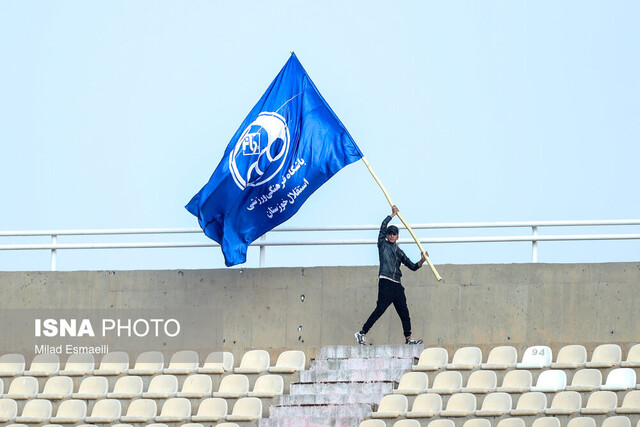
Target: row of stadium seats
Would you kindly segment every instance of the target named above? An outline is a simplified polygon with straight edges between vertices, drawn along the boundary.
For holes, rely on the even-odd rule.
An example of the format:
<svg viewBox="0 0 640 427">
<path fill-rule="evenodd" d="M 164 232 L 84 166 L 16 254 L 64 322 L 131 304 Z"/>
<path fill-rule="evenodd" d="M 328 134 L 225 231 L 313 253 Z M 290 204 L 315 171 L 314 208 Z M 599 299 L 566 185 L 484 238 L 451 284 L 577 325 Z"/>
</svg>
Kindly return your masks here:
<svg viewBox="0 0 640 427">
<path fill-rule="evenodd" d="M 603 420 L 599 427 L 632 427 L 631 420 L 625 416 L 613 416 Z M 590 417 L 577 417 L 570 420 L 565 427 L 597 427 L 596 421 Z M 532 422 L 531 427 L 561 427 L 561 423 L 559 419 L 554 417 L 541 417 Z M 519 418 L 506 418 L 496 422 L 495 427 L 525 427 L 525 423 L 523 419 Z M 464 422 L 463 427 L 492 427 L 492 423 L 486 419 L 471 419 Z M 445 419 L 440 419 L 429 422 L 426 427 L 455 427 L 455 423 L 451 420 Z M 416 420 L 407 419 L 396 421 L 392 427 L 419 427 L 422 425 Z M 361 422 L 359 427 L 384 427 L 388 424 L 381 420 L 372 419 Z M 635 426 L 640 427 L 640 420 Z M 219 423 L 218 427 L 223 427 Z"/>
</svg>

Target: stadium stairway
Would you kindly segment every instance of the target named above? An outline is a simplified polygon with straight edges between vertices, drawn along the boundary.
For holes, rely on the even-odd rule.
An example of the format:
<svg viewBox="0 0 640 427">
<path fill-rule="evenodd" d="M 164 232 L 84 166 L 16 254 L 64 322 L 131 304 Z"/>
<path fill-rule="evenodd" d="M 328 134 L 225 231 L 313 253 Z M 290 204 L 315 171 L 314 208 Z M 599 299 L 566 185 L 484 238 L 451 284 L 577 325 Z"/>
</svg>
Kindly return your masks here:
<svg viewBox="0 0 640 427">
<path fill-rule="evenodd" d="M 320 348 L 315 359 L 311 362 L 310 369 L 300 372 L 300 381 L 290 385 L 290 394 L 281 396 L 280 403 L 270 408 L 269 417 L 260 420 L 260 427 L 315 426 L 357 426 L 361 421 L 370 416 L 384 395 L 391 393 L 405 371 L 410 370 L 414 362 L 424 349 L 423 345 L 403 346 L 329 346 Z"/>
</svg>

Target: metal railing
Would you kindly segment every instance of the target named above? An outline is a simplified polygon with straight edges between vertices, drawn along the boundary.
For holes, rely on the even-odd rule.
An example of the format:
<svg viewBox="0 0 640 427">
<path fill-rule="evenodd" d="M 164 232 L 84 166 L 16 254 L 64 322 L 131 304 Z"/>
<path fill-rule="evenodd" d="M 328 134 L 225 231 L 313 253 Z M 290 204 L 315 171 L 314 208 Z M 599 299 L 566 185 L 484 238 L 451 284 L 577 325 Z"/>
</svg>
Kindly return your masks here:
<svg viewBox="0 0 640 427">
<path fill-rule="evenodd" d="M 524 235 L 449 237 L 427 237 L 419 238 L 421 243 L 429 244 L 452 243 L 527 242 L 531 242 L 533 263 L 538 262 L 538 242 L 547 241 L 625 240 L 640 240 L 640 233 L 564 234 L 551 234 L 539 235 L 539 228 L 569 227 L 640 226 L 640 218 L 632 220 L 557 221 L 495 222 L 443 223 L 411 224 L 413 230 L 460 229 L 503 229 L 524 228 L 530 230 L 530 234 Z M 47 250 L 51 252 L 51 270 L 56 271 L 57 250 L 123 249 L 180 248 L 220 247 L 213 241 L 162 242 L 90 243 L 58 243 L 59 236 L 139 235 L 171 235 L 201 234 L 202 230 L 195 228 L 152 228 L 150 229 L 118 229 L 72 230 L 10 231 L 0 231 L 0 238 L 14 238 L 47 237 L 51 238 L 51 243 L 0 244 L 0 251 Z M 273 234 L 287 232 L 347 232 L 379 230 L 379 225 L 311 227 L 277 227 L 250 245 L 260 247 L 260 268 L 265 265 L 266 247 L 277 246 L 330 245 L 334 246 L 375 244 L 376 240 L 371 238 L 361 239 L 306 240 L 269 240 Z M 413 239 L 400 239 L 398 243 L 411 243 Z"/>
</svg>

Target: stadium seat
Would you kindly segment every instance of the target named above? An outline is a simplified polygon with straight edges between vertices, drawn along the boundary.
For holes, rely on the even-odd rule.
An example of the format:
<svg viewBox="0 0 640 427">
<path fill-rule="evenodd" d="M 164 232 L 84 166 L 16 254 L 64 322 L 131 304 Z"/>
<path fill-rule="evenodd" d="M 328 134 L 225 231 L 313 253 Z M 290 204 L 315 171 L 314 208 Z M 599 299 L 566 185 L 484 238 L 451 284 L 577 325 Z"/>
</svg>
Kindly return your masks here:
<svg viewBox="0 0 640 427">
<path fill-rule="evenodd" d="M 143 382 L 141 377 L 137 376 L 125 376 L 118 378 L 111 393 L 107 393 L 107 398 L 122 399 L 131 399 L 142 396 L 143 390 Z"/>
<path fill-rule="evenodd" d="M 470 393 L 456 393 L 451 396 L 448 401 L 445 410 L 440 413 L 440 417 L 466 417 L 474 414 L 476 410 L 476 396 Z"/>
<path fill-rule="evenodd" d="M 431 393 L 425 393 L 417 396 L 414 401 L 411 410 L 404 415 L 408 418 L 428 418 L 436 416 L 442 411 L 442 398 L 439 394 Z"/>
<path fill-rule="evenodd" d="M 601 344 L 595 348 L 590 361 L 586 363 L 586 367 L 593 368 L 608 368 L 620 365 L 622 352 L 620 346 L 616 344 Z"/>
<path fill-rule="evenodd" d="M 616 408 L 614 412 L 621 414 L 640 414 L 640 390 L 634 390 L 627 393 L 624 397 L 621 406 Z"/>
<path fill-rule="evenodd" d="M 247 376 L 238 374 L 232 374 L 224 377 L 222 379 L 219 386 L 218 391 L 212 394 L 213 397 L 230 398 L 238 398 L 246 396 L 249 391 L 249 380 Z"/>
<path fill-rule="evenodd" d="M 168 367 L 163 370 L 163 374 L 178 375 L 188 375 L 197 370 L 199 363 L 199 357 L 197 352 L 190 350 L 182 350 L 173 354 L 170 360 Z"/>
<path fill-rule="evenodd" d="M 203 424 L 199 423 L 184 423 L 179 427 L 205 427 Z M 219 424 L 215 426 L 217 427 Z M 237 424 L 236 425 L 237 427 Z"/>
<path fill-rule="evenodd" d="M 600 371 L 596 369 L 590 368 L 583 368 L 585 369 L 580 369 L 575 372 L 570 385 L 566 387 L 566 391 L 567 390 L 582 392 L 590 392 L 599 389 L 601 385 L 602 381 L 602 375 Z"/>
<path fill-rule="evenodd" d="M 43 388 L 43 392 L 36 395 L 37 398 L 52 400 L 60 400 L 69 398 L 73 391 L 73 380 L 67 376 L 53 376 L 48 378 Z"/>
<path fill-rule="evenodd" d="M 485 363 L 481 364 L 481 369 L 492 370 L 504 370 L 514 368 L 517 362 L 517 350 L 512 346 L 499 346 L 492 348 Z"/>
<path fill-rule="evenodd" d="M 223 422 L 215 425 L 215 427 L 240 427 L 240 425 L 236 423 L 230 422 Z"/>
<path fill-rule="evenodd" d="M 23 423 L 30 424 L 47 423 L 52 414 L 52 405 L 50 401 L 45 399 L 33 399 L 26 402 L 22 412 L 22 415 L 15 418 L 15 423 Z"/>
<path fill-rule="evenodd" d="M 226 372 L 230 372 L 233 370 L 234 360 L 233 354 L 229 352 L 211 352 L 207 357 L 204 362 L 203 366 L 197 369 L 197 373 L 208 374 L 222 374 Z"/>
<path fill-rule="evenodd" d="M 566 427 L 596 427 L 596 424 L 594 419 L 590 417 L 577 417 L 570 419 L 567 424 Z"/>
<path fill-rule="evenodd" d="M 635 371 L 631 368 L 615 368 L 610 371 L 607 376 L 606 382 L 600 388 L 601 390 L 620 391 L 631 389 L 635 388 L 636 384 L 636 375 Z"/>
<path fill-rule="evenodd" d="M 549 367 L 552 360 L 552 350 L 547 346 L 532 346 L 526 349 L 521 362 L 516 364 L 516 369 L 540 369 Z"/>
<path fill-rule="evenodd" d="M 34 377 L 24 376 L 14 378 L 10 385 L 7 393 L 2 397 L 16 400 L 25 400 L 35 398 L 38 392 L 38 380 Z"/>
<path fill-rule="evenodd" d="M 111 423 L 119 419 L 121 415 L 121 404 L 119 400 L 115 399 L 104 399 L 100 400 L 97 400 L 93 408 L 90 416 L 85 418 L 85 423 Z"/>
<path fill-rule="evenodd" d="M 382 420 L 378 419 L 369 419 L 362 421 L 359 425 L 359 427 L 385 427 L 386 423 Z"/>
<path fill-rule="evenodd" d="M 562 425 L 561 424 L 558 418 L 554 417 L 541 417 L 536 419 L 535 419 L 531 425 L 531 427 L 559 427 Z"/>
<path fill-rule="evenodd" d="M 75 354 L 71 354 L 68 359 L 63 370 L 59 371 L 59 375 L 74 376 L 83 376 L 89 374 L 94 370 L 95 364 L 95 360 L 93 354 L 87 353 L 79 353 Z"/>
<path fill-rule="evenodd" d="M 455 351 L 452 360 L 452 362 L 446 365 L 446 369 L 451 370 L 470 370 L 479 368 L 482 362 L 482 353 L 479 347 L 462 347 Z"/>
<path fill-rule="evenodd" d="M 525 427 L 525 423 L 523 419 L 521 418 L 504 418 L 504 419 L 499 420 L 495 427 Z"/>
<path fill-rule="evenodd" d="M 17 416 L 18 410 L 18 406 L 15 400 L 11 399 L 3 398 L 0 401 L 0 423 L 6 423 L 12 420 Z"/>
<path fill-rule="evenodd" d="M 526 370 L 513 370 L 506 372 L 501 386 L 497 387 L 496 391 L 500 392 L 515 393 L 523 393 L 529 391 L 532 385 L 532 375 L 530 371 Z"/>
<path fill-rule="evenodd" d="M 108 382 L 107 378 L 99 376 L 90 376 L 83 379 L 78 388 L 78 392 L 72 394 L 73 399 L 96 400 L 101 399 L 106 397 L 108 390 Z"/>
<path fill-rule="evenodd" d="M 178 391 L 178 381 L 176 376 L 172 375 L 163 375 L 154 376 L 149 384 L 148 391 L 142 393 L 142 398 L 165 399 L 174 397 Z"/>
<path fill-rule="evenodd" d="M 31 362 L 30 369 L 24 372 L 24 375 L 38 377 L 44 377 L 57 375 L 60 367 L 59 355 L 53 353 L 36 354 Z"/>
<path fill-rule="evenodd" d="M 176 397 L 199 399 L 205 397 L 210 397 L 212 393 L 212 379 L 207 375 L 199 374 L 187 376 L 183 384 L 181 391 L 176 394 Z"/>
<path fill-rule="evenodd" d="M 628 367 L 632 368 L 636 367 L 640 367 L 640 344 L 634 344 L 630 349 L 627 355 L 626 360 L 621 362 L 621 367 Z"/>
<path fill-rule="evenodd" d="M 155 375 L 161 372 L 164 366 L 164 357 L 162 353 L 158 351 L 148 351 L 140 354 L 137 358 L 133 368 L 128 370 L 128 375 L 137 375 L 144 376 Z"/>
<path fill-rule="evenodd" d="M 629 418 L 625 416 L 611 416 L 604 419 L 600 427 L 631 427 L 631 422 Z"/>
<path fill-rule="evenodd" d="M 426 391 L 428 387 L 428 378 L 426 373 L 422 372 L 408 372 L 403 374 L 399 382 L 398 388 L 392 391 L 394 394 L 417 395 Z"/>
<path fill-rule="evenodd" d="M 61 402 L 55 417 L 50 418 L 50 423 L 67 424 L 74 424 L 83 421 L 87 413 L 87 406 L 85 401 L 81 400 L 70 399 Z"/>
<path fill-rule="evenodd" d="M 611 391 L 595 391 L 589 397 L 586 406 L 580 410 L 580 413 L 587 415 L 607 414 L 615 409 L 617 405 L 617 397 L 615 392 Z"/>
<path fill-rule="evenodd" d="M 23 355 L 15 353 L 11 353 L 0 356 L 0 377 L 13 377 L 19 375 L 23 375 L 25 368 L 25 359 Z"/>
<path fill-rule="evenodd" d="M 509 412 L 512 408 L 512 398 L 508 393 L 498 392 L 487 394 L 482 403 L 481 409 L 475 411 L 475 416 L 480 417 L 498 417 Z"/>
<path fill-rule="evenodd" d="M 432 388 L 428 390 L 433 393 L 444 394 L 451 394 L 456 393 L 460 391 L 462 387 L 462 376 L 460 372 L 456 371 L 444 371 L 439 373 L 435 376 Z"/>
<path fill-rule="evenodd" d="M 252 391 L 248 393 L 248 397 L 267 398 L 271 398 L 283 394 L 284 386 L 284 381 L 281 375 L 268 374 L 258 377 L 255 383 Z"/>
<path fill-rule="evenodd" d="M 471 373 L 467 381 L 467 385 L 460 390 L 465 392 L 477 394 L 481 394 L 495 392 L 497 387 L 497 376 L 494 371 L 486 370 L 479 370 Z"/>
<path fill-rule="evenodd" d="M 216 422 L 225 418 L 228 411 L 228 404 L 225 399 L 213 397 L 205 399 L 201 402 L 198 408 L 197 414 L 192 416 L 191 420 L 195 422 Z"/>
<path fill-rule="evenodd" d="M 151 421 L 156 416 L 157 410 L 157 405 L 155 400 L 151 399 L 135 399 L 129 405 L 126 414 L 120 418 L 120 421 L 132 423 L 145 423 Z"/>
<path fill-rule="evenodd" d="M 448 361 L 448 353 L 446 349 L 438 347 L 425 348 L 421 353 L 417 364 L 412 367 L 412 371 L 435 371 L 445 367 Z"/>
<path fill-rule="evenodd" d="M 579 393 L 575 391 L 562 391 L 554 395 L 552 402 L 549 408 L 545 410 L 545 414 L 550 415 L 570 415 L 580 411 L 581 407 L 581 397 Z"/>
<path fill-rule="evenodd" d="M 556 361 L 557 362 L 551 363 L 551 369 L 574 369 L 583 368 L 587 360 L 587 353 L 586 348 L 582 345 L 572 344 L 574 345 L 566 345 L 559 350 Z"/>
<path fill-rule="evenodd" d="M 539 376 L 535 386 L 532 386 L 530 390 L 533 391 L 552 393 L 565 390 L 566 386 L 567 378 L 565 372 L 561 370 L 547 370 L 542 372 L 541 372 Z"/>
<path fill-rule="evenodd" d="M 191 404 L 189 400 L 185 398 L 171 398 L 166 400 L 161 409 L 160 415 L 155 417 L 155 422 L 168 423 L 174 423 L 191 420 Z"/>
<path fill-rule="evenodd" d="M 510 416 L 528 416 L 537 415 L 543 413 L 547 406 L 547 399 L 545 394 L 541 392 L 528 392 L 521 395 L 517 402 L 515 409 L 510 411 Z"/>
<path fill-rule="evenodd" d="M 453 420 L 445 419 L 437 419 L 439 420 L 434 420 L 429 422 L 428 427 L 453 427 L 456 425 L 455 424 Z"/>
<path fill-rule="evenodd" d="M 394 423 L 392 427 L 420 427 L 420 425 L 419 421 L 411 419 L 402 419 L 404 420 L 399 420 Z"/>
<path fill-rule="evenodd" d="M 490 421 L 486 419 L 477 418 L 475 419 L 471 419 L 467 420 L 463 423 L 463 427 L 491 427 L 491 423 Z"/>
<path fill-rule="evenodd" d="M 377 410 L 371 414 L 372 418 L 381 419 L 398 418 L 396 417 L 402 416 L 408 411 L 408 400 L 406 396 L 401 394 L 391 394 L 383 396 Z"/>
<path fill-rule="evenodd" d="M 264 350 L 248 350 L 243 356 L 240 363 L 240 366 L 234 369 L 235 374 L 258 374 L 268 370 L 270 362 L 270 357 L 268 352 Z"/>
<path fill-rule="evenodd" d="M 298 371 L 305 369 L 306 361 L 306 356 L 304 352 L 299 350 L 289 350 L 281 353 L 278 357 L 275 366 L 268 368 L 268 372 L 278 374 L 292 374 Z"/>
<path fill-rule="evenodd" d="M 256 420 L 262 418 L 262 403 L 259 398 L 251 397 L 245 397 L 238 400 L 233 407 L 232 413 L 226 416 L 227 421 L 247 422 Z"/>
<path fill-rule="evenodd" d="M 106 353 L 102 358 L 98 369 L 93 371 L 93 375 L 102 376 L 116 376 L 127 372 L 129 368 L 129 356 L 127 352 L 119 351 Z"/>
</svg>

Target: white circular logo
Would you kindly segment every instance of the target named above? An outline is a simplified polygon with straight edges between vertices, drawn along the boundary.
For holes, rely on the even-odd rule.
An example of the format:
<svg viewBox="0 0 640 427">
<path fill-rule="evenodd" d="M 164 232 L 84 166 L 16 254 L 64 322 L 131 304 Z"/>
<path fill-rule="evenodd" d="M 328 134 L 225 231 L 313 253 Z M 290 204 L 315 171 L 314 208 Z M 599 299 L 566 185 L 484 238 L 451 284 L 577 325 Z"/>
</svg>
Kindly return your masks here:
<svg viewBox="0 0 640 427">
<path fill-rule="evenodd" d="M 242 133 L 229 157 L 229 167 L 234 180 L 238 187 L 242 190 L 249 186 L 259 186 L 271 180 L 283 167 L 290 144 L 289 131 L 285 119 L 277 113 L 262 112 Z M 269 167 L 269 176 L 264 175 Z"/>
</svg>

